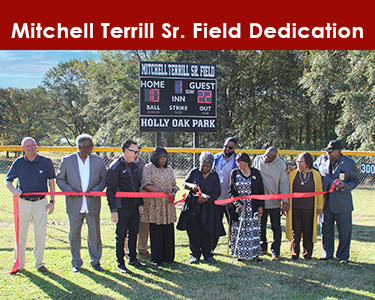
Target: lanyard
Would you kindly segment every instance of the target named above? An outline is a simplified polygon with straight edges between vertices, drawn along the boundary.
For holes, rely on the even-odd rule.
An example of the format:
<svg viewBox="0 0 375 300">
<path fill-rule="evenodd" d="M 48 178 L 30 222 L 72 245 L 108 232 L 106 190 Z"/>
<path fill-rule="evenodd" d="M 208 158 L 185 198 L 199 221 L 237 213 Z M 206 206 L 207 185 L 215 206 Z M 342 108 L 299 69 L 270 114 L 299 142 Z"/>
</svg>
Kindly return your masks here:
<svg viewBox="0 0 375 300">
<path fill-rule="evenodd" d="M 226 165 L 229 161 L 231 161 L 234 156 L 232 153 L 232 155 L 226 162 L 223 157 L 224 156 L 221 156 L 220 163 L 221 163 L 220 166 L 220 172 L 222 172 L 222 170 Z M 225 164 L 223 164 L 223 161 L 225 161 Z"/>
</svg>

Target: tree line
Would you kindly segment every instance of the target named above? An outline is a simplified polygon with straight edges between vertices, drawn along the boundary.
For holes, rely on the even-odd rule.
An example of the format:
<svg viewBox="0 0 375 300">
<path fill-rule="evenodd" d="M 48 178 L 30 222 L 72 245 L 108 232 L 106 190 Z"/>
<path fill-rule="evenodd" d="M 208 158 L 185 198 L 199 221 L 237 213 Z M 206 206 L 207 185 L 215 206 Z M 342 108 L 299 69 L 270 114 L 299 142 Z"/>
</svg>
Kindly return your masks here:
<svg viewBox="0 0 375 300">
<path fill-rule="evenodd" d="M 124 138 L 135 138 L 142 146 L 155 146 L 155 133 L 140 133 L 139 128 L 139 61 L 150 61 L 216 64 L 217 74 L 217 133 L 200 133 L 200 147 L 220 148 L 227 137 L 236 136 L 240 148 L 262 149 L 272 145 L 282 149 L 321 150 L 331 139 L 340 139 L 350 150 L 374 150 L 375 132 L 375 102 L 374 73 L 375 51 L 328 50 L 322 51 L 283 51 L 279 50 L 265 51 L 246 50 L 238 51 L 140 51 L 101 51 L 99 61 L 73 59 L 66 62 L 61 62 L 47 72 L 41 85 L 32 89 L 0 88 L 0 144 L 19 144 L 23 136 L 31 136 L 44 145 L 74 145 L 74 138 L 83 132 L 93 136 L 97 146 L 118 146 Z M 162 133 L 162 142 L 164 147 L 193 147 L 192 133 L 169 133 Z"/>
</svg>

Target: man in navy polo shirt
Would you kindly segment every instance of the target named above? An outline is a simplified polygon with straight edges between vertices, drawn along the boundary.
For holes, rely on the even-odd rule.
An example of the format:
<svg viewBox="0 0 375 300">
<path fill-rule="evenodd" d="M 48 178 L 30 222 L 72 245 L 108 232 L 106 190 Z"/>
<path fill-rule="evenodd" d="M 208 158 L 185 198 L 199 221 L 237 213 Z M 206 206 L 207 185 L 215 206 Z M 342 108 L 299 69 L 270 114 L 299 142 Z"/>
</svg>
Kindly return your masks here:
<svg viewBox="0 0 375 300">
<path fill-rule="evenodd" d="M 55 192 L 55 173 L 52 161 L 48 158 L 39 155 L 36 150 L 37 146 L 35 140 L 30 137 L 26 137 L 20 142 L 25 155 L 17 159 L 12 165 L 5 179 L 5 185 L 11 191 L 14 196 L 19 197 L 18 208 L 19 206 L 19 240 L 18 242 L 19 250 L 16 242 L 14 263 L 17 257 L 17 250 L 19 257 L 19 265 L 18 269 L 10 274 L 14 274 L 24 269 L 26 258 L 26 242 L 30 219 L 32 219 L 34 226 L 34 238 L 35 242 L 34 246 L 35 266 L 40 272 L 48 272 L 43 259 L 44 255 L 47 217 L 46 210 L 50 215 L 54 210 L 55 197 L 51 195 L 49 204 L 48 205 L 46 196 L 40 195 L 32 195 L 24 196 L 22 193 L 48 192 L 47 182 L 49 187 L 50 192 Z M 12 181 L 18 178 L 17 187 L 14 187 Z"/>
</svg>

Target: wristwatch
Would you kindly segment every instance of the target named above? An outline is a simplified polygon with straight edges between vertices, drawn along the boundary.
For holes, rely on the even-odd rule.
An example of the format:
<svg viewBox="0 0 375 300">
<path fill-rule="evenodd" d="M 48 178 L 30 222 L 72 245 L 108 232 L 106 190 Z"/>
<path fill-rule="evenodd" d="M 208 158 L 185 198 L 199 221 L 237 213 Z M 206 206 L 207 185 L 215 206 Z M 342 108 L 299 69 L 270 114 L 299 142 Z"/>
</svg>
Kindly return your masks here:
<svg viewBox="0 0 375 300">
<path fill-rule="evenodd" d="M 51 199 L 49 203 L 55 204 L 55 200 L 53 199 Z"/>
</svg>

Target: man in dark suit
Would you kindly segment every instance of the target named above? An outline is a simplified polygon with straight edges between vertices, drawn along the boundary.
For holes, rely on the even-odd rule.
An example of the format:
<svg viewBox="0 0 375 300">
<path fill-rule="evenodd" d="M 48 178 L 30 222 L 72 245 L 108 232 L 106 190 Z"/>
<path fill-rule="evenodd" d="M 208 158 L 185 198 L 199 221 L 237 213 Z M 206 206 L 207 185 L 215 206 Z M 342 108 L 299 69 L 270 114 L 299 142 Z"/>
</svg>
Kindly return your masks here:
<svg viewBox="0 0 375 300">
<path fill-rule="evenodd" d="M 90 263 L 95 270 L 100 271 L 104 271 L 100 265 L 100 261 L 102 253 L 102 245 L 100 233 L 100 220 L 101 198 L 88 196 L 66 196 L 66 211 L 69 217 L 69 239 L 72 258 L 73 273 L 79 272 L 83 262 L 80 255 L 81 243 L 81 230 L 84 219 L 86 219 L 88 230 L 88 249 L 90 256 Z M 96 155 L 91 154 L 93 149 L 93 144 L 91 136 L 84 134 L 77 137 L 76 142 L 78 149 L 76 153 L 63 157 L 59 167 L 56 180 L 58 185 L 62 191 L 88 192 L 93 191 L 103 191 L 106 185 L 106 169 L 103 159 Z"/>
<path fill-rule="evenodd" d="M 322 231 L 323 253 L 321 260 L 327 260 L 333 258 L 334 252 L 334 223 L 336 223 L 339 235 L 339 244 L 336 252 L 336 256 L 340 263 L 345 264 L 349 261 L 350 247 L 352 227 L 352 217 L 353 205 L 351 191 L 358 186 L 358 180 L 356 164 L 353 160 L 341 153 L 342 147 L 341 143 L 336 140 L 332 140 L 325 149 L 326 153 L 320 156 L 313 166 L 319 170 L 322 177 L 324 190 L 329 190 L 333 182 L 338 179 L 339 183 L 333 192 L 325 194 L 324 215 L 324 221 L 322 225 Z"/>
</svg>

